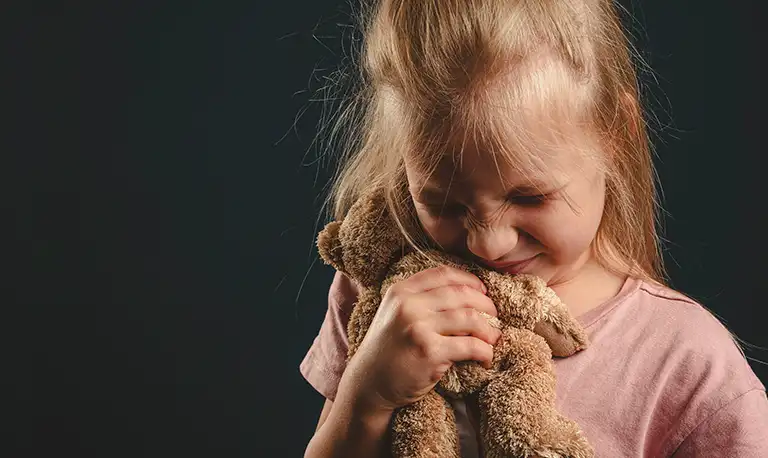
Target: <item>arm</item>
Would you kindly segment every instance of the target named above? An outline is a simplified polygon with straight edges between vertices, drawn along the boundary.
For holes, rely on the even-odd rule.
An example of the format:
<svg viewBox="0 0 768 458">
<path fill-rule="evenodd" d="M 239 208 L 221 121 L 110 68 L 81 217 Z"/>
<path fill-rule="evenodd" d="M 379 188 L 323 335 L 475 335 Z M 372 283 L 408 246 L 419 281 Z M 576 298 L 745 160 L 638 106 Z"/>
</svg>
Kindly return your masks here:
<svg viewBox="0 0 768 458">
<path fill-rule="evenodd" d="M 333 401 L 329 399 L 326 399 L 321 412 L 315 432 L 317 432 L 324 423 L 328 416 L 333 405 Z"/>
<path fill-rule="evenodd" d="M 707 418 L 695 427 L 671 456 L 675 458 L 691 458 L 699 456 L 753 458 L 759 458 L 768 456 L 768 402 L 765 392 L 762 388 L 756 388 L 738 397 L 726 405 L 715 411 Z"/>
<path fill-rule="evenodd" d="M 398 408 L 413 404 L 426 397 L 448 368 L 457 361 L 479 361 L 489 366 L 493 356 L 493 345 L 501 335 L 478 312 L 497 315 L 493 302 L 482 292 L 482 283 L 477 277 L 455 268 L 441 267 L 420 272 L 390 287 L 371 322 L 363 340 L 354 355 L 347 363 L 339 380 L 334 401 L 325 407 L 318 427 L 305 452 L 305 458 L 322 457 L 389 457 L 389 444 L 398 440 L 388 437 L 393 413 Z M 452 438 L 432 434 L 432 438 L 437 445 L 450 447 Z M 446 416 L 422 417 L 424 425 L 439 424 Z M 304 366 L 311 380 L 312 368 L 323 367 L 310 360 Z M 322 385 L 317 391 L 326 390 L 332 398 L 331 388 Z"/>
<path fill-rule="evenodd" d="M 365 442 L 375 442 L 375 440 L 365 440 L 378 435 L 368 424 L 377 422 L 368 420 L 369 414 L 354 415 L 349 403 L 342 400 L 350 397 L 344 394 L 351 382 L 343 382 L 347 366 L 346 358 L 349 351 L 347 330 L 353 305 L 359 300 L 360 292 L 355 282 L 347 276 L 337 272 L 329 291 L 329 307 L 318 337 L 301 366 L 301 373 L 326 399 L 314 434 L 305 450 L 305 457 L 339 457 L 378 456 L 367 451 L 372 447 Z"/>
<path fill-rule="evenodd" d="M 305 452 L 305 458 L 328 457 L 355 457 L 362 456 L 375 458 L 388 456 L 385 446 L 385 438 L 391 416 L 391 411 L 364 411 L 364 409 L 356 409 L 347 402 L 342 401 L 338 402 L 327 400 L 321 413 L 317 429 Z"/>
</svg>

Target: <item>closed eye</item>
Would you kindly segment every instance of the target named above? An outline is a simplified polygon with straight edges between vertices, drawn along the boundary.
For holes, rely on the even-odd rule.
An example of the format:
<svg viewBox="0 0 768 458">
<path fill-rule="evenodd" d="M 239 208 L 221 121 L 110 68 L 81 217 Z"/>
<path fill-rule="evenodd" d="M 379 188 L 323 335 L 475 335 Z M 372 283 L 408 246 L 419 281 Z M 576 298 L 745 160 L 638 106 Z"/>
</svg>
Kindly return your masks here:
<svg viewBox="0 0 768 458">
<path fill-rule="evenodd" d="M 465 206 L 458 204 L 454 204 L 447 203 L 443 204 L 424 204 L 430 213 L 436 216 L 447 217 L 454 217 L 459 216 L 465 213 Z"/>
<path fill-rule="evenodd" d="M 534 195 L 512 195 L 508 196 L 509 202 L 518 205 L 531 206 L 540 204 L 549 199 L 549 195 L 545 194 L 538 194 Z"/>
</svg>

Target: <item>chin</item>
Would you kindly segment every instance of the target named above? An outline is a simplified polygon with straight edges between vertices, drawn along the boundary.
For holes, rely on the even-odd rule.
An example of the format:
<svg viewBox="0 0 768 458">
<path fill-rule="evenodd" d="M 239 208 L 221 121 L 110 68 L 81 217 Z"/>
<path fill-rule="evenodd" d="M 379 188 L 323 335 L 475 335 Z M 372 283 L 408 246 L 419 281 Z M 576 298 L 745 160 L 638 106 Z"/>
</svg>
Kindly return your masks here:
<svg viewBox="0 0 768 458">
<path fill-rule="evenodd" d="M 572 263 L 561 265 L 554 265 L 542 272 L 545 275 L 540 275 L 547 283 L 547 285 L 551 287 L 570 282 L 572 280 L 580 274 L 589 261 L 589 255 L 586 259 L 582 258 Z M 535 271 L 531 273 L 535 275 Z"/>
</svg>

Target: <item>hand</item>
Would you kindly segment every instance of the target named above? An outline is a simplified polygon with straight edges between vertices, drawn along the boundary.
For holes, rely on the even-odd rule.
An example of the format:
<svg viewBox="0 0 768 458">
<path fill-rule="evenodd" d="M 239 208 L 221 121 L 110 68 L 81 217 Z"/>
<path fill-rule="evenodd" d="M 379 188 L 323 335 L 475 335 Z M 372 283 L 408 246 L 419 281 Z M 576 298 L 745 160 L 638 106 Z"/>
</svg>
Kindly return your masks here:
<svg viewBox="0 0 768 458">
<path fill-rule="evenodd" d="M 350 361 L 339 387 L 339 392 L 352 397 L 354 403 L 369 409 L 389 411 L 417 401 L 431 390 L 453 363 L 461 361 L 479 361 L 489 368 L 493 357 L 493 346 L 500 336 L 500 331 L 493 327 L 478 311 L 497 317 L 496 307 L 485 294 L 485 287 L 478 277 L 462 270 L 445 265 L 418 273 L 390 287 L 385 295 L 368 331 L 358 350 Z"/>
</svg>

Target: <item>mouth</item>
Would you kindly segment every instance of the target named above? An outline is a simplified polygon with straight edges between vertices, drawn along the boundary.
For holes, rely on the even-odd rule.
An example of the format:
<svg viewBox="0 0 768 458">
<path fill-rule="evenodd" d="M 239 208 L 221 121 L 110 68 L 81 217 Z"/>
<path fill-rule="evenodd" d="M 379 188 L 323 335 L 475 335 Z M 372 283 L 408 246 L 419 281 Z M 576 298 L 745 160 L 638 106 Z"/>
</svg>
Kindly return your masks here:
<svg viewBox="0 0 768 458">
<path fill-rule="evenodd" d="M 517 261 L 503 262 L 504 263 L 485 262 L 486 265 L 491 268 L 508 273 L 513 274 L 519 273 L 521 271 L 531 263 L 538 255 L 538 254 L 529 258 Z"/>
</svg>

